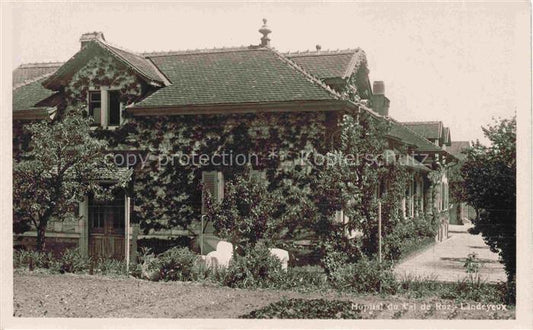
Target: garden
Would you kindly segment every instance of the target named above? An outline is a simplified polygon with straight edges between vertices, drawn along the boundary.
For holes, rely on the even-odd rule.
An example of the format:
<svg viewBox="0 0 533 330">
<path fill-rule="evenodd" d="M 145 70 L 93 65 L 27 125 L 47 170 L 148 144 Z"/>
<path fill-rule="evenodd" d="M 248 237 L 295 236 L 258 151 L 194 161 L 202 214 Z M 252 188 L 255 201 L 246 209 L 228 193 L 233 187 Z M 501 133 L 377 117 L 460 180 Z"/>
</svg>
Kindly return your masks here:
<svg viewBox="0 0 533 330">
<path fill-rule="evenodd" d="M 265 318 L 443 318 L 505 319 L 514 317 L 514 306 L 506 305 L 506 285 L 485 283 L 476 276 L 476 258 L 465 263 L 465 280 L 454 283 L 444 283 L 422 278 L 395 278 L 389 263 L 381 263 L 365 258 L 353 264 L 342 264 L 334 254 L 325 258 L 323 266 L 293 266 L 283 271 L 280 261 L 269 253 L 265 245 L 259 244 L 242 256 L 235 256 L 227 268 L 207 267 L 201 257 L 188 249 L 175 247 L 157 255 L 145 250 L 139 257 L 139 263 L 130 267 L 129 273 L 124 261 L 85 258 L 76 250 L 68 250 L 56 257 L 50 253 L 14 251 L 15 316 L 100 317 L 182 317 Z M 464 306 L 489 305 L 493 310 L 479 310 Z M 192 306 L 200 309 L 193 312 Z"/>
</svg>

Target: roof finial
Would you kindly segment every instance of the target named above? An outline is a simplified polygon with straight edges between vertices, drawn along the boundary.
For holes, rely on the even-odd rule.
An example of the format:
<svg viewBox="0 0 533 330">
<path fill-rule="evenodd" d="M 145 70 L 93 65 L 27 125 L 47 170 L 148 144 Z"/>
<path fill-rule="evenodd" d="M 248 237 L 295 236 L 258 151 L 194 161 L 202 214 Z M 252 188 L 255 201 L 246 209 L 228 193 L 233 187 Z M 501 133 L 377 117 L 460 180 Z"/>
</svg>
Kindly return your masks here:
<svg viewBox="0 0 533 330">
<path fill-rule="evenodd" d="M 263 36 L 261 39 L 261 43 L 260 46 L 263 47 L 269 47 L 270 45 L 270 39 L 268 36 L 272 31 L 270 30 L 266 24 L 267 23 L 267 19 L 265 18 L 263 18 L 263 25 L 259 30 L 260 33 L 264 35 Z"/>
</svg>

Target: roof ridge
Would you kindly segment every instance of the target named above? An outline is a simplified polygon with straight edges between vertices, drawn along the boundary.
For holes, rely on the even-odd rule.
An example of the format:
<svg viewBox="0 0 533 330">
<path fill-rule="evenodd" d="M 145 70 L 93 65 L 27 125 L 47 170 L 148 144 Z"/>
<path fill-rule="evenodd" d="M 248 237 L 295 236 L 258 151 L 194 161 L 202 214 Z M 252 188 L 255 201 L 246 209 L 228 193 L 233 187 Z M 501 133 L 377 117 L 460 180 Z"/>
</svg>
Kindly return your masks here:
<svg viewBox="0 0 533 330">
<path fill-rule="evenodd" d="M 288 56 L 300 57 L 311 56 L 322 56 L 337 55 L 354 53 L 359 52 L 357 51 L 361 49 L 359 47 L 355 48 L 342 49 L 330 50 L 331 49 L 323 50 L 319 50 L 321 51 L 314 50 L 296 51 L 292 52 L 290 51 L 283 53 L 283 55 Z"/>
<path fill-rule="evenodd" d="M 55 72 L 49 72 L 33 78 L 32 79 L 28 79 L 18 84 L 14 85 L 13 85 L 12 89 L 13 91 L 19 88 L 30 84 L 40 80 L 49 76 L 53 74 Z"/>
<path fill-rule="evenodd" d="M 174 51 L 168 50 L 170 51 L 165 51 L 157 52 L 159 51 L 141 53 L 145 58 L 154 57 L 170 56 L 183 55 L 208 54 L 213 53 L 219 53 L 239 51 L 256 50 L 264 50 L 264 48 L 256 47 L 258 46 L 242 46 L 214 48 L 190 49 Z"/>
<path fill-rule="evenodd" d="M 433 124 L 438 124 L 443 122 L 438 120 L 436 121 L 411 121 L 399 122 L 405 125 L 416 125 Z"/>
<path fill-rule="evenodd" d="M 345 99 L 343 96 L 331 88 L 326 84 L 316 77 L 315 77 L 297 64 L 293 61 L 276 50 L 272 48 L 266 48 L 276 55 L 284 62 L 295 69 L 301 73 L 309 80 L 325 90 L 329 93 L 336 98 L 341 99 Z"/>
</svg>

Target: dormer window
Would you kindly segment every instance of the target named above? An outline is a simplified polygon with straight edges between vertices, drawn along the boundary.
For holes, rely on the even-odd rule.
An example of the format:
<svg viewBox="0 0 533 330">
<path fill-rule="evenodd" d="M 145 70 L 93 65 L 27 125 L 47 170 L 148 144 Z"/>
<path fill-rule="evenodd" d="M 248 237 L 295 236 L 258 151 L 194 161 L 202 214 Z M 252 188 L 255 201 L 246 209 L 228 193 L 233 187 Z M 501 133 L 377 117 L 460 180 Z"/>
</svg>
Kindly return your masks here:
<svg viewBox="0 0 533 330">
<path fill-rule="evenodd" d="M 94 120 L 94 125 L 103 127 L 114 126 L 120 126 L 122 119 L 121 111 L 122 107 L 120 100 L 120 91 L 116 90 L 101 89 L 99 90 L 95 90 L 89 91 L 88 98 L 88 110 L 89 114 Z"/>
</svg>

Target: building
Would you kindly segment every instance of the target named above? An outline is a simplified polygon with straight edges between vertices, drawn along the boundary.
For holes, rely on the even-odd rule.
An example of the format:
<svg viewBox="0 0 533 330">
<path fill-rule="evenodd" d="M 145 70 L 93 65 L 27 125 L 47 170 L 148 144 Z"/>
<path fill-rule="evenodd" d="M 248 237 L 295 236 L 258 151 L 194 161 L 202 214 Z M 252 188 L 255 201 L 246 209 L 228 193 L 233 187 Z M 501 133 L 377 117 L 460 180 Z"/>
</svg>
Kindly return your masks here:
<svg viewBox="0 0 533 330">
<path fill-rule="evenodd" d="M 286 153 L 302 150 L 326 152 L 338 138 L 338 125 L 345 112 L 363 112 L 391 124 L 391 129 L 387 139 L 392 150 L 401 145 L 409 151 L 398 158 L 405 160 L 412 176 L 402 203 L 404 218 L 414 217 L 421 210 L 432 208 L 428 188 L 428 173 L 440 170 L 454 157 L 445 150 L 450 138 L 449 129 L 441 129 L 437 138 L 426 136 L 409 125 L 394 120 L 389 114 L 390 101 L 385 95 L 384 82 L 369 82 L 366 54 L 362 50 L 326 51 L 319 47 L 314 51 L 283 54 L 270 47 L 269 30 L 266 24 L 259 30 L 262 36 L 260 44 L 245 47 L 136 54 L 107 43 L 102 32 L 86 33 L 80 38 L 80 50 L 64 63 L 24 64 L 14 71 L 13 105 L 14 149 L 22 133 L 25 123 L 49 118 L 69 107 L 74 107 L 94 119 L 94 129 L 107 138 L 114 147 L 116 160 L 134 156 L 135 178 L 130 188 L 117 194 L 115 201 L 105 202 L 87 196 L 71 221 L 55 222 L 48 227 L 47 244 L 49 248 L 79 247 L 85 255 L 122 258 L 128 248 L 136 252 L 138 241 L 153 245 L 155 240 L 198 236 L 204 206 L 202 185 L 219 201 L 224 196 L 224 182 L 234 175 L 225 167 L 216 165 L 198 166 L 198 155 L 215 153 L 229 150 L 249 155 L 243 162 L 249 162 L 251 149 L 258 160 L 254 169 L 258 175 L 294 163 L 294 158 L 270 167 L 267 155 L 272 149 Z M 441 226 L 437 240 L 447 238 L 447 203 L 446 173 L 441 171 L 438 209 Z M 167 156 L 185 151 L 188 162 L 177 171 L 167 167 L 176 160 Z M 31 245 L 35 232 L 29 231 L 14 238 L 21 245 Z M 162 176 L 154 176 L 151 170 L 156 166 L 167 166 Z M 170 192 L 172 197 L 160 197 Z"/>
</svg>

